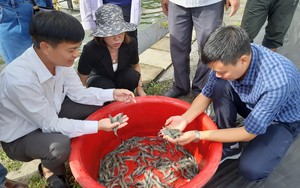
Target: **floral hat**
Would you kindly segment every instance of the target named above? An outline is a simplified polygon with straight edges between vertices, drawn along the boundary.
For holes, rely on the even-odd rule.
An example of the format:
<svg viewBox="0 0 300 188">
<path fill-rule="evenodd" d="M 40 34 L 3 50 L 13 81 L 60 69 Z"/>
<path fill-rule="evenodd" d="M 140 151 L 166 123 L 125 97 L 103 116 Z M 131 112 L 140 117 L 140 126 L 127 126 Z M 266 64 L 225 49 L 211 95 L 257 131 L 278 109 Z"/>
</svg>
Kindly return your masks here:
<svg viewBox="0 0 300 188">
<path fill-rule="evenodd" d="M 97 9 L 95 14 L 96 20 L 96 27 L 93 32 L 93 36 L 96 37 L 106 37 L 110 36 L 117 35 L 124 32 L 136 30 L 137 26 L 137 25 L 131 23 L 125 22 L 123 15 L 122 9 L 118 6 L 113 4 L 108 3 L 103 5 Z"/>
</svg>

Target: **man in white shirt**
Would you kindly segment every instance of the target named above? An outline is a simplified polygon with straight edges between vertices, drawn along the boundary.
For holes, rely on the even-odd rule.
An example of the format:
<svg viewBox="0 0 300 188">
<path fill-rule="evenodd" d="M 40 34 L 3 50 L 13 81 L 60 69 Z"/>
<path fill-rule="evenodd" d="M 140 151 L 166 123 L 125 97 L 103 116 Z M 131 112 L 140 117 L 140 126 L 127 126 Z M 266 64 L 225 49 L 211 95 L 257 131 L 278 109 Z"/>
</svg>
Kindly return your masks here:
<svg viewBox="0 0 300 188">
<path fill-rule="evenodd" d="M 200 53 L 208 36 L 211 32 L 222 24 L 224 11 L 224 2 L 225 4 L 226 10 L 231 6 L 230 16 L 234 15 L 240 6 L 239 0 L 225 0 L 214 0 L 162 0 L 162 8 L 165 15 L 168 16 L 168 25 L 170 37 L 170 49 L 172 62 L 174 69 L 174 78 L 173 87 L 163 95 L 170 97 L 176 98 L 182 95 L 185 95 L 189 93 L 191 88 L 194 95 L 198 95 L 201 91 L 207 81 L 210 70 L 208 66 L 203 64 L 199 58 L 196 72 L 191 85 L 190 80 L 190 57 L 192 34 L 193 27 L 195 28 L 198 46 L 198 53 L 200 58 Z"/>
<path fill-rule="evenodd" d="M 100 130 L 111 131 L 117 126 L 121 128 L 127 125 L 128 117 L 124 114 L 122 123 L 111 123 L 109 118 L 102 119 L 98 121 L 91 121 L 83 120 L 94 111 L 100 108 L 105 102 L 114 100 L 126 102 L 135 102 L 134 94 L 128 90 L 122 89 L 109 89 L 105 90 L 98 88 L 87 88 L 83 86 L 77 74 L 73 68 L 74 60 L 80 55 L 78 50 L 84 37 L 84 31 L 79 21 L 71 15 L 58 11 L 52 11 L 50 12 L 40 12 L 34 16 L 30 25 L 30 34 L 33 40 L 33 46 L 26 50 L 21 56 L 16 59 L 3 70 L 0 75 L 0 140 L 4 150 L 11 159 L 27 162 L 36 159 L 41 159 L 41 164 L 39 168 L 40 173 L 47 179 L 48 187 L 62 188 L 68 186 L 64 176 L 65 172 L 64 162 L 68 159 L 70 152 L 70 138 L 88 134 L 96 133 Z"/>
</svg>

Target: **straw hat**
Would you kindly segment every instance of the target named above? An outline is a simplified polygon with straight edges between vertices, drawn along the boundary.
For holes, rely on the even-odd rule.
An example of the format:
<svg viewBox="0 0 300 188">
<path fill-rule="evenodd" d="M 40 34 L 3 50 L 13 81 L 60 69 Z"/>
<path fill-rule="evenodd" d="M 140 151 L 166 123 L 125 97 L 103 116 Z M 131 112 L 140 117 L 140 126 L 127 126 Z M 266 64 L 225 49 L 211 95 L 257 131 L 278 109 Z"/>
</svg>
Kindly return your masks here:
<svg viewBox="0 0 300 188">
<path fill-rule="evenodd" d="M 110 36 L 117 35 L 124 32 L 136 30 L 137 26 L 137 25 L 131 23 L 125 22 L 123 15 L 122 9 L 118 6 L 113 4 L 108 3 L 110 4 L 105 4 L 100 7 L 97 9 L 95 14 L 96 20 L 96 27 L 94 31 L 93 32 L 93 36 L 96 37 L 106 37 Z"/>
</svg>

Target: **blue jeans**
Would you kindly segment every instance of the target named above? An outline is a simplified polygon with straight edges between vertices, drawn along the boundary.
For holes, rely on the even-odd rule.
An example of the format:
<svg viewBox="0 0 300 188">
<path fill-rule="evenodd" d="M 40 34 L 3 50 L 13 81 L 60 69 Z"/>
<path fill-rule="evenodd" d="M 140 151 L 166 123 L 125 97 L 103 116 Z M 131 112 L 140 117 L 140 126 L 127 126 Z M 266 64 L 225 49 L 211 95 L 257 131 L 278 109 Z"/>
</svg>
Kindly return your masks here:
<svg viewBox="0 0 300 188">
<path fill-rule="evenodd" d="M 31 19 L 33 15 L 33 5 L 31 0 L 0 0 L 0 34 L 1 32 L 0 39 L 0 54 L 4 60 L 6 64 L 8 64 L 23 53 L 26 49 L 32 45 L 32 41 L 29 32 L 29 26 Z M 36 3 L 41 6 L 45 6 L 46 4 L 44 0 L 35 0 Z"/>
<path fill-rule="evenodd" d="M 0 187 L 2 187 L 3 186 L 5 182 L 5 178 L 7 174 L 7 170 L 0 162 Z"/>
</svg>

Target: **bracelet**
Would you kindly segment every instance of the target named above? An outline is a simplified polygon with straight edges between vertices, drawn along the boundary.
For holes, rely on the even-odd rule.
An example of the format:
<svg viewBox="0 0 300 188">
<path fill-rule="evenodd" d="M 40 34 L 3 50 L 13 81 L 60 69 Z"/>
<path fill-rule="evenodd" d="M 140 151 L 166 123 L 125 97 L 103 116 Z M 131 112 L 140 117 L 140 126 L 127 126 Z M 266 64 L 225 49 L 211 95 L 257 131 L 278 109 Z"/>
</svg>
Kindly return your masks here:
<svg viewBox="0 0 300 188">
<path fill-rule="evenodd" d="M 195 139 L 194 142 L 199 142 L 200 140 L 200 131 L 196 130 L 194 131 L 195 135 Z"/>
</svg>

